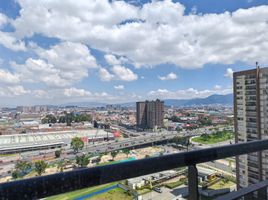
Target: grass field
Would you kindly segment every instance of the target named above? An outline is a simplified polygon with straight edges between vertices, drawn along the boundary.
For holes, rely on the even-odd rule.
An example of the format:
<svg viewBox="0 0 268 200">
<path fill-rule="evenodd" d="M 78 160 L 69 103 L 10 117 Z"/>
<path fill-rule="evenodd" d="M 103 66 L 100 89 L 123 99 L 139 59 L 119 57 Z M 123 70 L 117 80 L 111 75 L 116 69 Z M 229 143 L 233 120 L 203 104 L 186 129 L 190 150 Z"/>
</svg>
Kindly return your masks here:
<svg viewBox="0 0 268 200">
<path fill-rule="evenodd" d="M 102 194 L 94 196 L 94 197 L 89 198 L 87 199 L 94 200 L 121 200 L 119 199 L 126 200 L 132 200 L 133 198 L 132 196 L 126 193 L 123 189 L 119 188 L 116 188 L 114 189 Z"/>
<path fill-rule="evenodd" d="M 184 184 L 185 181 L 180 181 L 182 180 L 178 181 L 167 183 L 164 185 L 170 189 L 172 189 L 181 185 Z"/>
<path fill-rule="evenodd" d="M 221 180 L 220 181 L 214 184 L 209 187 L 210 189 L 219 190 L 217 189 L 229 188 L 234 185 L 235 185 L 235 183 L 231 181 L 227 180 L 229 181 L 225 181 Z"/>
<path fill-rule="evenodd" d="M 195 142 L 201 143 L 204 144 L 212 144 L 216 143 L 221 142 L 232 139 L 234 138 L 234 134 L 232 132 L 224 131 L 219 131 L 219 132 L 208 135 L 205 135 L 205 134 L 201 136 L 192 138 L 192 141 Z"/>
<path fill-rule="evenodd" d="M 111 183 L 98 186 L 87 188 L 66 193 L 54 196 L 52 196 L 45 199 L 48 200 L 72 200 L 82 196 L 86 195 L 90 193 L 95 192 L 101 189 L 112 186 L 113 185 L 117 184 L 117 182 L 113 182 L 115 183 Z M 89 199 L 93 199 L 93 196 L 92 198 Z"/>
</svg>

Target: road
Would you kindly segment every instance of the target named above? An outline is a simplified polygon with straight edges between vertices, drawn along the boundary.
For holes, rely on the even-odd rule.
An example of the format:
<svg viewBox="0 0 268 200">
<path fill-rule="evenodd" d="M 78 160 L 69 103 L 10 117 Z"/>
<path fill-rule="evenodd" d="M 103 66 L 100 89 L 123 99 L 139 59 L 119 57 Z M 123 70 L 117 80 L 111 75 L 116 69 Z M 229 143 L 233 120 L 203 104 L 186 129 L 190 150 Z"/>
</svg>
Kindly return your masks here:
<svg viewBox="0 0 268 200">
<path fill-rule="evenodd" d="M 86 153 L 96 153 L 109 152 L 126 148 L 130 148 L 143 145 L 152 143 L 159 142 L 171 139 L 176 136 L 195 136 L 200 135 L 205 133 L 209 134 L 213 133 L 207 128 L 200 128 L 192 131 L 186 130 L 182 131 L 178 133 L 178 132 L 163 131 L 158 133 L 150 132 L 140 132 L 139 135 L 140 136 L 125 138 L 121 140 L 114 140 L 106 142 L 92 144 L 88 144 L 84 147 L 83 152 Z M 27 152 L 21 153 L 20 157 L 23 159 L 27 159 L 31 161 L 31 158 L 43 155 L 43 156 L 54 155 L 55 149 L 49 150 L 43 150 Z M 14 160 L 7 160 L 4 162 L 0 163 L 0 173 L 2 176 L 6 174 L 5 172 L 12 170 L 14 167 L 14 163 L 18 160 L 17 158 Z M 76 155 L 73 154 L 73 150 L 70 149 L 70 145 L 66 146 L 68 147 L 64 147 L 62 154 L 64 158 L 70 159 L 74 159 Z M 48 163 L 55 163 L 59 159 L 56 159 Z M 129 136 L 130 135 L 135 133 L 131 131 L 128 131 Z M 200 149 L 200 147 L 195 147 L 192 149 Z M 169 153 L 168 150 L 164 153 Z"/>
</svg>

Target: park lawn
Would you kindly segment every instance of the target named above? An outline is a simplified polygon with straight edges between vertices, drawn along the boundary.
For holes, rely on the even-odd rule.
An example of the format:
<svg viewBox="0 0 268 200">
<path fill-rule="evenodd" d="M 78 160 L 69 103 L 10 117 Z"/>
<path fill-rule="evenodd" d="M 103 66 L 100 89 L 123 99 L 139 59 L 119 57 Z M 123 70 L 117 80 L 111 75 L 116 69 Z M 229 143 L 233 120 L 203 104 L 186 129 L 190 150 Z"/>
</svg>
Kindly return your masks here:
<svg viewBox="0 0 268 200">
<path fill-rule="evenodd" d="M 197 137 L 192 138 L 192 141 L 195 142 L 201 143 L 204 144 L 212 144 L 216 143 L 221 142 L 232 139 L 234 138 L 234 134 L 231 132 L 219 132 L 212 134 L 208 135 L 204 135 Z"/>
<path fill-rule="evenodd" d="M 182 180 L 178 181 L 167 183 L 165 185 L 167 188 L 172 189 L 181 185 L 184 184 L 185 181 L 180 181 Z"/>
<path fill-rule="evenodd" d="M 72 200 L 88 194 L 94 192 L 95 192 L 101 189 L 112 186 L 118 183 L 119 182 L 115 182 L 111 183 L 98 186 L 82 189 L 71 192 L 66 193 L 58 195 L 52 196 L 45 199 L 47 200 Z"/>
<path fill-rule="evenodd" d="M 234 185 L 235 185 L 235 183 L 231 181 L 227 180 L 229 181 L 225 182 L 222 180 L 221 180 L 216 183 L 210 186 L 209 185 L 209 189 L 213 189 L 216 190 L 220 189 L 229 188 Z"/>
<path fill-rule="evenodd" d="M 137 190 L 138 194 L 142 195 L 148 193 L 152 191 L 151 189 L 147 188 L 142 188 L 144 189 Z"/>
<path fill-rule="evenodd" d="M 98 195 L 88 198 L 86 199 L 95 200 L 121 200 L 119 199 L 126 200 L 131 200 L 134 198 L 131 195 L 127 194 L 127 192 L 120 188 L 117 188 L 113 189 L 105 193 Z"/>
</svg>

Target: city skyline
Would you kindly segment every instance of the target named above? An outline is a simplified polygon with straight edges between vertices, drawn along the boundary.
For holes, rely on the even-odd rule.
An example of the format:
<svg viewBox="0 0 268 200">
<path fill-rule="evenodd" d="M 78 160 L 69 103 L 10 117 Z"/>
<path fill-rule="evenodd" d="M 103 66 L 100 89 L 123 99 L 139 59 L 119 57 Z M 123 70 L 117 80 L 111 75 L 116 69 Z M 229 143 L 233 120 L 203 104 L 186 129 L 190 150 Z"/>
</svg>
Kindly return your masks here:
<svg viewBox="0 0 268 200">
<path fill-rule="evenodd" d="M 94 102 L 117 103 L 159 98 L 184 99 L 209 96 L 213 94 L 227 94 L 232 93 L 232 72 L 254 68 L 257 60 L 264 68 L 267 62 L 264 49 L 268 48 L 264 42 L 257 47 L 258 41 L 264 41 L 267 36 L 267 17 L 268 9 L 267 2 L 259 0 L 251 1 L 238 1 L 234 3 L 226 0 L 218 5 L 207 1 L 183 0 L 177 2 L 171 1 L 112 1 L 94 1 L 89 5 L 77 0 L 73 6 L 71 2 L 62 5 L 58 2 L 21 0 L 0 2 L 0 106 L 28 105 L 41 104 L 55 104 L 90 101 Z M 223 31 L 227 26 L 229 31 Z"/>
</svg>

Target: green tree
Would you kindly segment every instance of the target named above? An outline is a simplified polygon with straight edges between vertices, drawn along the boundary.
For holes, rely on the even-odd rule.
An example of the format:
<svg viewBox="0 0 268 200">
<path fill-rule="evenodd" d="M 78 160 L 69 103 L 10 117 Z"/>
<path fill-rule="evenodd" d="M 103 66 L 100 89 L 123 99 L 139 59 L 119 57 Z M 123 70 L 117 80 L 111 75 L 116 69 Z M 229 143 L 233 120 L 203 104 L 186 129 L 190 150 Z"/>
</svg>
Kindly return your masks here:
<svg viewBox="0 0 268 200">
<path fill-rule="evenodd" d="M 212 120 L 210 118 L 206 117 L 202 118 L 198 121 L 200 122 L 202 126 L 208 126 L 212 125 Z"/>
<path fill-rule="evenodd" d="M 62 152 L 60 151 L 62 150 L 56 150 L 55 153 L 55 157 L 58 158 L 60 157 Z"/>
<path fill-rule="evenodd" d="M 44 124 L 45 123 L 56 123 L 57 121 L 57 119 L 54 115 L 50 114 L 49 115 L 45 115 L 47 116 L 40 121 Z"/>
<path fill-rule="evenodd" d="M 150 155 L 145 155 L 145 158 L 150 158 Z"/>
<path fill-rule="evenodd" d="M 57 164 L 57 169 L 61 172 L 63 172 L 63 170 L 66 164 L 64 160 L 60 160 Z"/>
<path fill-rule="evenodd" d="M 96 163 L 99 164 L 101 160 L 102 156 L 101 154 L 97 159 L 96 157 Z"/>
<path fill-rule="evenodd" d="M 113 159 L 114 161 L 114 159 L 118 153 L 117 151 L 113 151 L 112 150 L 111 155 Z"/>
<path fill-rule="evenodd" d="M 20 178 L 24 176 L 26 174 L 31 170 L 32 166 L 31 162 L 25 161 L 18 161 L 15 166 L 14 177 L 16 176 L 16 178 Z"/>
<path fill-rule="evenodd" d="M 128 157 L 130 153 L 130 150 L 128 149 L 123 149 L 123 154 L 124 152 L 127 156 Z"/>
<path fill-rule="evenodd" d="M 64 116 L 60 116 L 59 119 L 59 123 L 66 123 L 66 117 Z"/>
<path fill-rule="evenodd" d="M 173 116 L 169 119 L 173 122 L 180 122 L 181 121 L 180 118 L 174 115 L 175 116 Z"/>
<path fill-rule="evenodd" d="M 19 171 L 18 170 L 14 170 L 14 172 L 13 170 L 11 175 L 13 179 L 21 178 L 22 177 Z"/>
<path fill-rule="evenodd" d="M 89 157 L 87 155 L 83 155 L 81 156 L 76 156 L 76 164 L 80 167 L 87 167 L 87 166 L 89 163 Z"/>
<path fill-rule="evenodd" d="M 40 177 L 45 171 L 48 165 L 45 161 L 41 160 L 38 160 L 40 161 L 36 161 L 34 164 L 35 166 L 35 170 Z"/>
<path fill-rule="evenodd" d="M 82 139 L 78 137 L 74 137 L 73 139 L 72 137 L 71 146 L 71 147 L 74 151 L 76 153 L 80 150 L 82 150 L 84 146 L 84 143 Z"/>
</svg>

